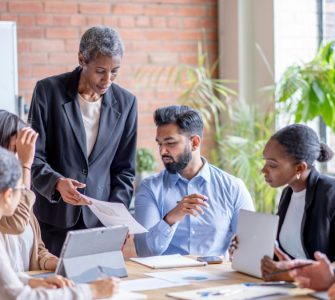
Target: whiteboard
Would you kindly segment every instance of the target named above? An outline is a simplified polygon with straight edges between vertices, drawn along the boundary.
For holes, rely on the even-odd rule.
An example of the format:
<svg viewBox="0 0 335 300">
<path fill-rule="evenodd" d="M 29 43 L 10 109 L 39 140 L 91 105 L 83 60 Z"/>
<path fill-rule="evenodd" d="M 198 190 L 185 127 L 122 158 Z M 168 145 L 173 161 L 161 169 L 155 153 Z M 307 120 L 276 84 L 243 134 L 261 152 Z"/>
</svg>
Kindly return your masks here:
<svg viewBox="0 0 335 300">
<path fill-rule="evenodd" d="M 0 21 L 0 35 L 1 39 L 0 56 L 0 64 L 1 68 L 0 77 L 0 109 L 4 109 L 9 111 L 13 113 L 18 113 L 17 101 L 18 89 L 17 61 L 17 46 L 16 27 L 16 23 L 8 21 Z"/>
</svg>

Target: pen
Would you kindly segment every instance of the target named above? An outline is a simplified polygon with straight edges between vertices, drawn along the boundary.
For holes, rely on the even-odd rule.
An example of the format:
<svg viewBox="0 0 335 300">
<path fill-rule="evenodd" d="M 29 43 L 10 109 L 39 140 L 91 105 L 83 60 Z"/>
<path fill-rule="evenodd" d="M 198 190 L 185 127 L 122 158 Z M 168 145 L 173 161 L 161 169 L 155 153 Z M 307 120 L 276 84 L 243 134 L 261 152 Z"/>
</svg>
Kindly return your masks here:
<svg viewBox="0 0 335 300">
<path fill-rule="evenodd" d="M 208 198 L 206 198 L 202 200 L 205 202 L 208 201 Z M 180 200 L 178 201 L 176 201 L 176 203 L 180 203 L 182 201 Z"/>
<path fill-rule="evenodd" d="M 294 288 L 297 286 L 294 284 L 289 282 L 283 281 L 272 281 L 268 282 L 248 282 L 244 283 L 244 285 L 249 287 L 254 286 L 260 286 L 277 287 L 290 287 Z"/>
<path fill-rule="evenodd" d="M 303 264 L 291 267 L 291 268 L 284 269 L 272 272 L 263 276 L 266 278 L 268 278 L 273 276 L 276 275 L 291 271 L 295 269 L 303 268 L 304 267 L 314 264 L 314 262 L 310 262 Z"/>
<path fill-rule="evenodd" d="M 108 278 L 109 276 L 108 275 L 104 270 L 102 266 L 98 265 L 97 267 L 99 271 L 102 278 Z"/>
</svg>

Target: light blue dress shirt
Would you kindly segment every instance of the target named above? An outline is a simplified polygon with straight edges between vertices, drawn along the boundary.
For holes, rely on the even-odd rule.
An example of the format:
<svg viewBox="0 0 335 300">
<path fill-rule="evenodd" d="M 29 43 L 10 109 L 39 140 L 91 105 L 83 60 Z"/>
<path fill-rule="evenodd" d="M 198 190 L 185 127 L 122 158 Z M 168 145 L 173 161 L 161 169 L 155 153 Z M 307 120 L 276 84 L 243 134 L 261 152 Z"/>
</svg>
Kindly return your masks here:
<svg viewBox="0 0 335 300">
<path fill-rule="evenodd" d="M 183 255 L 189 254 L 202 255 L 224 255 L 228 248 L 232 237 L 236 231 L 237 217 L 240 209 L 254 210 L 252 199 L 243 182 L 239 179 L 209 164 L 203 158 L 204 165 L 198 174 L 190 180 L 183 178 L 179 173 L 172 174 L 165 170 L 143 180 L 135 199 L 135 218 L 150 232 L 142 234 L 135 235 L 135 244 L 138 256 L 166 255 L 179 253 Z M 199 193 L 208 197 L 208 208 L 204 208 L 205 213 L 196 217 L 186 215 L 184 219 L 171 226 L 163 220 L 166 214 L 172 210 L 183 197 L 195 193 Z"/>
</svg>

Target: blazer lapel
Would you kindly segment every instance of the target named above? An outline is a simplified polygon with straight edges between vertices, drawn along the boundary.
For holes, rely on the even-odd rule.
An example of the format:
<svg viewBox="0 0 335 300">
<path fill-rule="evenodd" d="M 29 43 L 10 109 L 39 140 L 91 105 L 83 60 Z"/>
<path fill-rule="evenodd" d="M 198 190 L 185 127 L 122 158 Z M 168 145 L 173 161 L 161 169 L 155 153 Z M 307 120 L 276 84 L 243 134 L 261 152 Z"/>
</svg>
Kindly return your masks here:
<svg viewBox="0 0 335 300">
<path fill-rule="evenodd" d="M 73 134 L 78 143 L 81 150 L 86 160 L 88 160 L 87 159 L 86 136 L 83 123 L 79 105 L 78 101 L 73 100 L 64 104 L 63 105 L 66 114 L 69 122 L 72 128 Z"/>
<path fill-rule="evenodd" d="M 88 160 L 91 163 L 96 159 L 104 148 L 106 144 L 111 142 L 112 133 L 120 117 L 121 113 L 114 108 L 115 104 L 117 101 L 113 95 L 112 86 L 109 91 L 104 95 L 102 100 L 100 116 L 99 127 L 97 138 L 95 144 L 91 153 Z"/>
</svg>

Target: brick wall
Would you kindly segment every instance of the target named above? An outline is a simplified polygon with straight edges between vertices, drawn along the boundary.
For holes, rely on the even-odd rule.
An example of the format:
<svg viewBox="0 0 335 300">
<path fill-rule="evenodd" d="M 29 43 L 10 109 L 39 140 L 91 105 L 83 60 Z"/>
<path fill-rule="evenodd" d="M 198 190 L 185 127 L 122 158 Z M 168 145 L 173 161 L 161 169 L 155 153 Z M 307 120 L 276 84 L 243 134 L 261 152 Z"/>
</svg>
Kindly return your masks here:
<svg viewBox="0 0 335 300">
<path fill-rule="evenodd" d="M 154 139 L 155 130 L 152 119 L 152 112 L 156 107 L 176 103 L 177 93 L 172 87 L 161 82 L 154 87 L 139 85 L 134 75 L 136 70 L 145 68 L 149 66 L 171 66 L 181 63 L 195 63 L 197 42 L 205 38 L 211 52 L 215 57 L 217 53 L 217 0 L 126 0 L 122 1 L 92 0 L 79 1 L 73 0 L 42 0 L 38 1 L 28 0 L 0 0 L 0 20 L 16 21 L 18 25 L 18 55 L 19 77 L 19 93 L 25 97 L 25 101 L 29 103 L 36 81 L 44 77 L 72 70 L 77 64 L 77 54 L 80 37 L 85 30 L 94 25 L 102 24 L 118 28 L 127 48 L 121 69 L 117 82 L 137 95 L 139 102 L 139 145 L 156 149 Z"/>
</svg>

